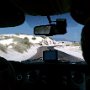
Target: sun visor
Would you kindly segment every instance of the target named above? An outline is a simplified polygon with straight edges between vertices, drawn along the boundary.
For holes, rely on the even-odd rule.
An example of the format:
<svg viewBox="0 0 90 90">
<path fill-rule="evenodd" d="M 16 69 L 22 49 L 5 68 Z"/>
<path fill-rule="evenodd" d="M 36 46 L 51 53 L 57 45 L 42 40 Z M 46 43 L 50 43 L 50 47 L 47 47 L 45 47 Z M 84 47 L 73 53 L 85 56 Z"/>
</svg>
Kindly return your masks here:
<svg viewBox="0 0 90 90">
<path fill-rule="evenodd" d="M 46 16 L 50 15 L 61 14 L 66 12 L 69 11 L 70 6 L 68 5 L 70 0 L 11 0 L 14 2 L 20 7 L 21 7 L 22 10 L 24 10 L 24 12 L 30 15 L 37 15 Z"/>
<path fill-rule="evenodd" d="M 80 0 L 73 0 L 71 6 L 71 15 L 74 20 L 79 23 L 85 25 L 85 24 L 87 20 L 90 16 L 90 11 L 89 10 L 90 6 L 89 3 L 90 5 L 89 0 L 82 0 L 84 1 Z"/>
<path fill-rule="evenodd" d="M 6 27 L 12 27 L 20 25 L 25 21 L 25 17 L 23 12 L 21 10 L 8 0 L 1 0 L 0 3 L 0 26 L 1 28 Z"/>
</svg>

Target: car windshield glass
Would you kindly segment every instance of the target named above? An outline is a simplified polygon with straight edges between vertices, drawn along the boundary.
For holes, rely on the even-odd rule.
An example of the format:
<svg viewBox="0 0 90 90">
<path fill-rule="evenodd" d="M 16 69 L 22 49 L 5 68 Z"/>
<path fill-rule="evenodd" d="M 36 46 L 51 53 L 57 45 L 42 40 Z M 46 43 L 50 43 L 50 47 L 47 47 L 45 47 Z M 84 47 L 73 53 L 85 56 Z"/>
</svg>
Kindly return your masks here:
<svg viewBox="0 0 90 90">
<path fill-rule="evenodd" d="M 81 32 L 83 27 L 84 26 L 74 21 L 71 17 L 69 13 L 64 14 L 51 16 L 51 18 L 54 22 L 57 18 L 65 18 L 67 21 L 67 33 L 64 35 L 45 36 L 35 36 L 33 30 L 35 26 L 48 24 L 48 20 L 46 16 L 34 16 L 26 15 L 25 20 L 25 22 L 21 25 L 14 27 L 0 28 L 0 56 L 5 58 L 6 59 L 10 61 L 19 61 L 19 62 L 27 60 L 32 60 L 30 61 L 37 60 L 43 60 L 43 51 L 48 50 L 49 50 L 51 46 L 53 50 L 54 49 L 58 51 L 58 60 L 71 61 L 73 60 L 73 62 L 76 61 L 84 61 L 82 54 L 80 43 L 81 36 Z"/>
</svg>

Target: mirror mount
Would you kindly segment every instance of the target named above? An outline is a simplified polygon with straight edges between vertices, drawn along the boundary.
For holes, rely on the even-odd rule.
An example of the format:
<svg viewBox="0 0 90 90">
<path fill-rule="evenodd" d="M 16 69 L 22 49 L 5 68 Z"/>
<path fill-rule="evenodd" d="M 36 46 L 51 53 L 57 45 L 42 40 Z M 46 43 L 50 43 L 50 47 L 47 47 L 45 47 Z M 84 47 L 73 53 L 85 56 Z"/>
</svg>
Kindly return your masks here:
<svg viewBox="0 0 90 90">
<path fill-rule="evenodd" d="M 49 22 L 50 25 L 52 23 L 51 18 L 50 16 L 47 16 L 47 18 Z"/>
</svg>

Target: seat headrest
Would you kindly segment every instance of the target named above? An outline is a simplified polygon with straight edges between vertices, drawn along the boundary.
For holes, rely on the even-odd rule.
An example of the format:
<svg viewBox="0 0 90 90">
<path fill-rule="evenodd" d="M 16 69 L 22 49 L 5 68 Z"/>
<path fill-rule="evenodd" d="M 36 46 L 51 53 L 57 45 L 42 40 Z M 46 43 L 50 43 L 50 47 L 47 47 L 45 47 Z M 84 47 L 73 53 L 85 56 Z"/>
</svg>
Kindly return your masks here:
<svg viewBox="0 0 90 90">
<path fill-rule="evenodd" d="M 82 47 L 83 56 L 85 60 L 87 63 L 88 64 L 90 64 L 90 19 L 88 19 L 87 23 L 85 25 L 82 30 L 81 37 L 81 49 Z"/>
</svg>

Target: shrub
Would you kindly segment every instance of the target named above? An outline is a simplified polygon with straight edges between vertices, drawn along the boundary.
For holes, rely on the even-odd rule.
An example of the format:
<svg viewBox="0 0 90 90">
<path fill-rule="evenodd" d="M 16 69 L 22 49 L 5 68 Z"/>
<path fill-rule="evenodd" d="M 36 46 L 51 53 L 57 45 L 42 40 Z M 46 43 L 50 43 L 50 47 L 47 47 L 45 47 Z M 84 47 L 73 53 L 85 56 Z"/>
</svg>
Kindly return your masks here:
<svg viewBox="0 0 90 90">
<path fill-rule="evenodd" d="M 26 37 L 25 37 L 22 42 L 24 44 L 29 44 L 29 39 Z"/>
<path fill-rule="evenodd" d="M 36 37 L 32 37 L 32 40 L 36 40 Z"/>
<path fill-rule="evenodd" d="M 3 52 L 7 53 L 7 46 L 2 44 L 0 44 L 0 50 Z"/>
<path fill-rule="evenodd" d="M 23 38 L 21 38 L 14 36 L 13 39 L 13 41 L 18 42 L 22 42 Z"/>
<path fill-rule="evenodd" d="M 12 37 L 8 36 L 4 36 L 4 39 L 10 39 Z"/>
<path fill-rule="evenodd" d="M 19 52 L 22 53 L 25 51 L 27 51 L 27 48 L 23 45 L 20 43 L 16 44 L 13 44 L 13 48 L 14 50 Z"/>
<path fill-rule="evenodd" d="M 30 47 L 32 44 L 28 43 L 30 44 L 17 43 L 18 44 L 13 44 L 13 48 L 14 50 L 19 52 L 22 53 L 25 51 L 27 52 L 27 51 Z"/>
<path fill-rule="evenodd" d="M 77 43 L 72 43 L 72 46 L 80 46 L 80 43 L 76 42 Z"/>
</svg>

